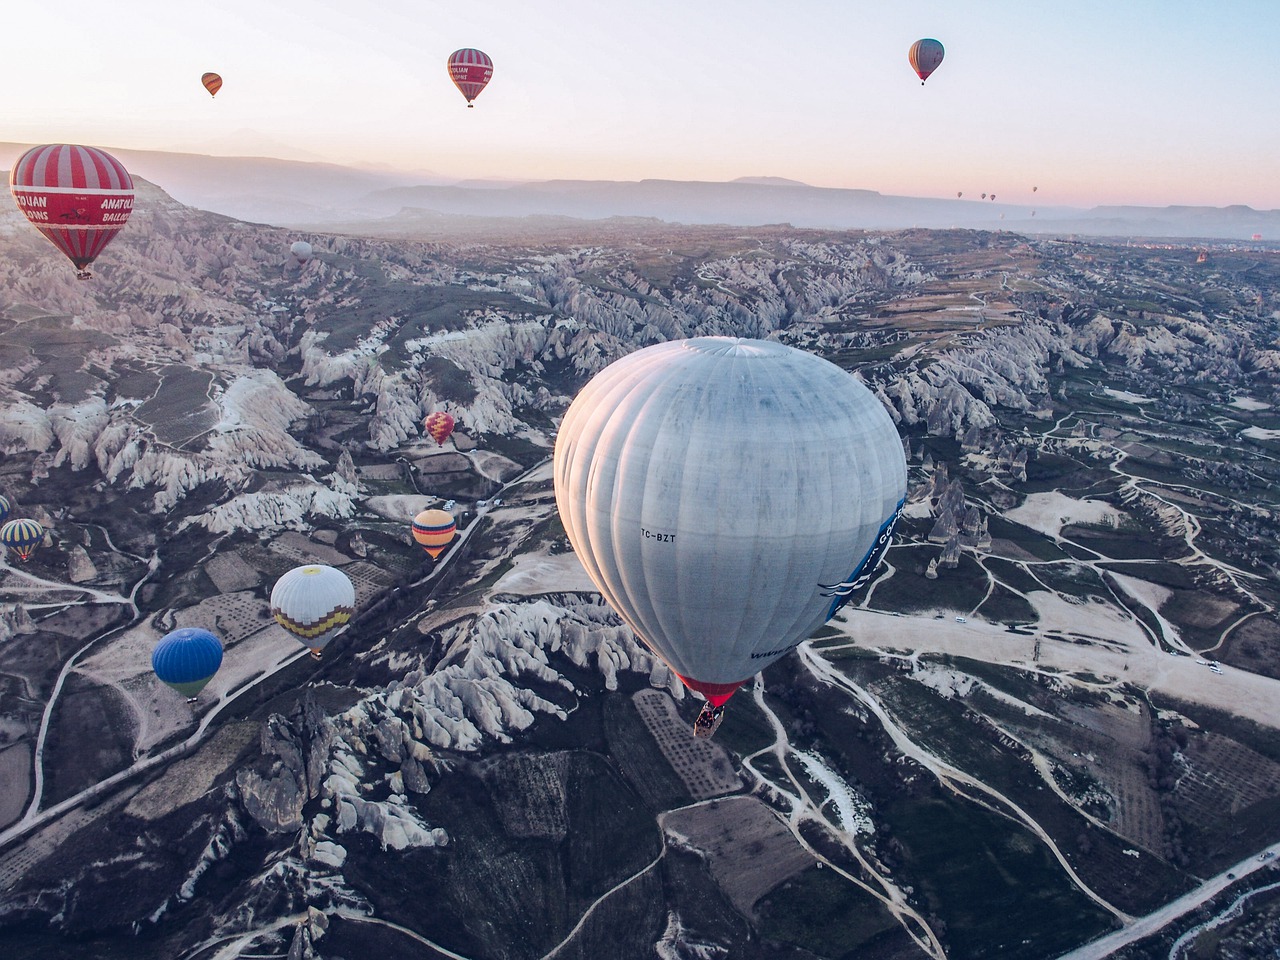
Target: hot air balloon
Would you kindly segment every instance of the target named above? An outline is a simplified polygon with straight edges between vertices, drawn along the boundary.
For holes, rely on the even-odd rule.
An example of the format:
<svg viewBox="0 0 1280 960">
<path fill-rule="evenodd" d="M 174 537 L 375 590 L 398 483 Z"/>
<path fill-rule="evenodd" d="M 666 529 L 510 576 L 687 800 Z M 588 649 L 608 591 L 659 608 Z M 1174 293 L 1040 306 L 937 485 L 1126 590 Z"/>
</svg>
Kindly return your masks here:
<svg viewBox="0 0 1280 960">
<path fill-rule="evenodd" d="M 1251 235 L 1251 239 L 1255 241 L 1259 241 L 1263 239 L 1262 233 L 1255 233 Z"/>
<path fill-rule="evenodd" d="M 905 495 L 906 468 L 901 439 L 879 400 L 854 377 L 828 361 L 776 342 L 711 337 L 658 344 L 633 353 L 604 369 L 578 394 L 563 418 L 554 449 L 554 487 L 559 515 L 575 552 L 598 590 L 635 632 L 688 686 L 708 700 L 699 721 L 713 729 L 717 713 L 739 685 L 795 647 L 838 609 L 874 568 L 886 549 Z"/>
<path fill-rule="evenodd" d="M 454 539 L 456 532 L 456 522 L 453 516 L 445 510 L 437 509 L 429 509 L 421 512 L 416 516 L 412 524 L 412 537 L 435 561 Z"/>
<path fill-rule="evenodd" d="M 996 198 L 996 194 L 991 194 L 990 196 L 990 200 L 994 202 Z"/>
<path fill-rule="evenodd" d="M 436 441 L 438 445 L 442 446 L 452 433 L 455 425 L 455 419 L 449 414 L 439 410 L 428 415 L 423 422 L 425 431 Z"/>
<path fill-rule="evenodd" d="M 0 525 L 7 519 L 11 509 L 11 505 L 7 498 L 1 495 L 0 496 Z"/>
<path fill-rule="evenodd" d="M 91 278 L 89 266 L 126 223 L 133 208 L 134 192 L 132 179 L 122 164 L 108 153 L 97 148 L 70 144 L 53 144 L 34 147 L 22 155 L 15 164 L 10 177 L 10 188 L 19 207 L 30 222 L 75 264 L 79 279 Z"/>
<path fill-rule="evenodd" d="M 448 57 L 448 69 L 452 80 L 465 97 L 469 108 L 474 106 L 472 102 L 486 86 L 493 74 L 493 64 L 489 56 L 477 49 L 464 48 L 455 51 Z"/>
<path fill-rule="evenodd" d="M 986 199 L 987 197 L 987 195 L 984 191 L 981 195 L 981 199 Z"/>
<path fill-rule="evenodd" d="M 193 702 L 219 669 L 223 658 L 223 644 L 212 632 L 201 628 L 187 627 L 174 630 L 163 637 L 153 650 L 151 659 L 153 671 L 159 679 L 186 697 L 189 703 Z"/>
<path fill-rule="evenodd" d="M 13 551 L 22 562 L 27 561 L 44 538 L 45 531 L 42 525 L 35 520 L 22 518 L 7 521 L 0 528 L 0 542 Z"/>
<path fill-rule="evenodd" d="M 957 193 L 957 197 L 960 198 L 963 196 L 963 192 L 962 191 L 958 191 Z"/>
<path fill-rule="evenodd" d="M 222 86 L 223 82 L 219 74 L 212 72 L 207 72 L 202 75 L 201 80 L 203 85 L 212 97 L 217 95 Z"/>
<path fill-rule="evenodd" d="M 1038 191 L 1038 186 L 1033 186 L 1033 193 Z"/>
<path fill-rule="evenodd" d="M 938 40 L 925 38 L 917 41 L 910 47 L 908 57 L 910 64 L 921 80 L 923 85 L 929 76 L 938 68 L 944 57 L 944 47 Z"/>
<path fill-rule="evenodd" d="M 290 253 L 295 262 L 300 265 L 304 265 L 311 259 L 313 251 L 310 242 L 300 240 L 294 242 L 290 248 Z"/>
<path fill-rule="evenodd" d="M 347 626 L 354 611 L 355 597 L 354 586 L 346 575 L 333 567 L 321 564 L 307 564 L 295 568 L 283 575 L 274 585 L 270 599 L 271 614 L 283 628 L 311 650 L 313 658 L 319 659 L 324 647 Z"/>
</svg>

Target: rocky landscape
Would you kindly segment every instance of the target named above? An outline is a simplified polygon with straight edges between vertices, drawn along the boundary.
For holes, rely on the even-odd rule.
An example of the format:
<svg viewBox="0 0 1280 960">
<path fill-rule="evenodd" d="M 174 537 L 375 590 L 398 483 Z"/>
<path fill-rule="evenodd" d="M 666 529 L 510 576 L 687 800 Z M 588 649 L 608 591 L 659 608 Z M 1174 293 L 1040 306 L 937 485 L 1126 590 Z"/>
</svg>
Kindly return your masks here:
<svg viewBox="0 0 1280 960">
<path fill-rule="evenodd" d="M 1280 772 L 1274 705 L 1279 680 L 1280 258 L 1201 244 L 1136 246 L 969 231 L 850 232 L 629 222 L 560 223 L 550 240 L 481 223 L 465 238 L 301 234 L 189 209 L 144 183 L 133 219 L 84 284 L 11 207 L 0 213 L 0 493 L 49 532 L 31 562 L 0 565 L 0 943 L 28 957 L 503 957 L 1057 957 L 1119 935 L 1098 957 L 1240 925 L 1270 930 Z M 778 339 L 830 358 L 871 386 L 899 425 L 910 467 L 911 499 L 882 571 L 828 627 L 734 698 L 713 752 L 691 757 L 633 694 L 656 690 L 687 723 L 698 706 L 596 595 L 563 539 L 546 466 L 559 417 L 578 388 L 611 361 L 649 343 L 704 334 Z M 308 559 L 341 566 L 357 585 L 358 616 L 317 665 L 265 613 L 273 579 Z M 192 708 L 150 676 L 149 646 L 175 623 L 214 627 L 228 647 L 222 671 Z M 460 540 L 434 565 L 407 538 L 407 519 L 428 504 L 454 511 Z M 444 446 L 422 435 L 422 418 L 445 409 L 459 426 Z M 301 267 L 286 254 L 301 236 L 317 253 Z M 1170 909 L 1147 933 L 1138 920 Z"/>
</svg>

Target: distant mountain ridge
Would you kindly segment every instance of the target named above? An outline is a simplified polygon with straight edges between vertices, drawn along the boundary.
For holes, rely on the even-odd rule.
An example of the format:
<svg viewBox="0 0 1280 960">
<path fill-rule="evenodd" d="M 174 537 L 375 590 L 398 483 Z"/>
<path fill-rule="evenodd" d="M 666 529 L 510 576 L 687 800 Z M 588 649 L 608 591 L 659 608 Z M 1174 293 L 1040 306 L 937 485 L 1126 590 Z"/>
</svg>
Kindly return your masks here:
<svg viewBox="0 0 1280 960">
<path fill-rule="evenodd" d="M 442 215 L 491 218 L 563 217 L 590 220 L 624 217 L 652 218 L 673 223 L 754 226 L 778 224 L 827 229 L 998 229 L 1037 234 L 1218 239 L 1248 241 L 1255 233 L 1272 242 L 1280 237 L 1280 210 L 1259 211 L 1239 204 L 1226 207 L 1117 205 L 1082 208 L 886 195 L 873 190 L 817 187 L 781 177 L 748 176 L 725 182 L 650 179 L 627 181 L 561 179 L 542 181 L 471 180 L 452 182 L 443 177 L 424 184 L 423 175 L 322 163 L 255 157 L 230 157 L 110 148 L 133 173 L 157 183 L 182 203 L 252 222 L 320 229 L 335 225 L 371 227 L 382 220 Z M 7 168 L 28 145 L 0 142 L 0 160 Z"/>
</svg>

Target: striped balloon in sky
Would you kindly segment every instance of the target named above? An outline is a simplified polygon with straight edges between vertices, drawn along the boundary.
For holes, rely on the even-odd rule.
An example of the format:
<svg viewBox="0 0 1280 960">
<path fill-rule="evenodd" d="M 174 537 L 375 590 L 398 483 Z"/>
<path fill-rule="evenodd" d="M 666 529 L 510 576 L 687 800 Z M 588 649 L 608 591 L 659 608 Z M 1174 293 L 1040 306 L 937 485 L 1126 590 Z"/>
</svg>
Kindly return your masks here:
<svg viewBox="0 0 1280 960">
<path fill-rule="evenodd" d="M 15 200 L 27 219 L 75 265 L 79 279 L 88 279 L 91 275 L 88 267 L 128 221 L 134 203 L 134 186 L 130 175 L 118 160 L 99 148 L 70 144 L 52 144 L 34 147 L 20 157 L 11 171 L 10 188 Z"/>
<path fill-rule="evenodd" d="M 456 533 L 456 521 L 449 512 L 439 509 L 429 509 L 421 512 L 416 516 L 412 524 L 412 534 L 414 539 L 433 559 L 437 559 L 453 540 Z"/>
<path fill-rule="evenodd" d="M 44 527 L 38 522 L 30 519 L 14 519 L 6 522 L 0 529 L 0 543 L 14 552 L 24 562 L 28 560 L 45 535 Z"/>
<path fill-rule="evenodd" d="M 941 63 L 944 56 L 944 46 L 935 39 L 924 38 L 915 42 L 909 50 L 909 62 L 923 83 L 934 72 Z"/>
<path fill-rule="evenodd" d="M 219 74 L 212 72 L 205 72 L 201 78 L 201 82 L 211 96 L 216 96 L 222 86 L 223 82 Z"/>
<path fill-rule="evenodd" d="M 172 631 L 159 641 L 152 653 L 152 668 L 159 679 L 188 698 L 188 702 L 194 702 L 200 692 L 212 678 L 221 665 L 223 657 L 223 645 L 215 635 L 202 628 L 186 627 Z"/>
<path fill-rule="evenodd" d="M 354 611 L 355 593 L 351 580 L 340 570 L 323 564 L 305 564 L 284 574 L 274 585 L 270 599 L 271 615 L 283 628 L 311 650 L 314 658 L 319 659 L 324 647 L 347 626 Z"/>
<path fill-rule="evenodd" d="M 477 49 L 464 48 L 455 51 L 448 59 L 448 70 L 453 81 L 466 98 L 468 107 L 473 107 L 472 102 L 486 86 L 493 74 L 493 63 L 488 55 Z"/>
</svg>

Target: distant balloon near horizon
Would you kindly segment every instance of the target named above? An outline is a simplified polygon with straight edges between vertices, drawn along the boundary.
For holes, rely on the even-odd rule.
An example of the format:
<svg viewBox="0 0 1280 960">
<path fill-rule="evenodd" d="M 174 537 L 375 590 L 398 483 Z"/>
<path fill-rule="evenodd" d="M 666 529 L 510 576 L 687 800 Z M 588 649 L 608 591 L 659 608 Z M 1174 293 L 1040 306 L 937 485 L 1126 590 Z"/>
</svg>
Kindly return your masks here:
<svg viewBox="0 0 1280 960">
<path fill-rule="evenodd" d="M 355 596 L 353 582 L 341 571 L 325 564 L 305 564 L 289 571 L 278 579 L 271 592 L 270 607 L 273 618 L 289 633 L 311 650 L 313 658 L 320 659 L 321 652 L 336 635 L 346 628 L 354 612 Z"/>
<path fill-rule="evenodd" d="M 212 97 L 216 97 L 223 84 L 223 81 L 220 75 L 214 72 L 207 72 L 202 75 L 201 80 L 202 84 Z"/>
<path fill-rule="evenodd" d="M 852 374 L 812 354 L 773 341 L 706 337 L 648 346 L 609 365 L 585 386 L 566 411 L 554 445 L 553 474 L 558 513 L 574 551 L 606 601 L 687 686 L 718 708 L 744 682 L 800 644 L 862 585 L 887 548 L 906 490 L 906 465 L 901 438 L 880 400 Z"/>
<path fill-rule="evenodd" d="M 941 63 L 944 57 L 944 46 L 935 39 L 925 38 L 917 41 L 910 47 L 908 57 L 911 66 L 920 79 L 922 85 Z"/>
<path fill-rule="evenodd" d="M 217 672 L 223 660 L 223 644 L 213 633 L 203 628 L 185 627 L 170 632 L 159 641 L 153 650 L 151 660 L 153 671 L 160 680 L 186 697 L 188 702 L 195 702 L 199 694 Z"/>
<path fill-rule="evenodd" d="M 313 250 L 311 244 L 306 241 L 299 240 L 294 242 L 290 248 L 290 253 L 294 261 L 300 266 L 304 265 L 313 257 Z"/>
<path fill-rule="evenodd" d="M 30 559 L 36 548 L 43 540 L 45 533 L 43 526 L 37 521 L 25 518 L 7 520 L 0 528 L 0 543 L 14 552 L 21 561 L 25 562 Z"/>
<path fill-rule="evenodd" d="M 963 192 L 958 190 L 957 194 L 957 198 L 961 198 L 963 196 Z"/>
<path fill-rule="evenodd" d="M 453 52 L 448 59 L 448 70 L 452 80 L 465 97 L 469 108 L 474 106 L 472 101 L 480 94 L 492 77 L 494 64 L 488 55 L 479 50 L 471 48 L 463 48 Z"/>
<path fill-rule="evenodd" d="M 49 144 L 31 148 L 16 161 L 10 175 L 10 190 L 18 206 L 29 222 L 73 263 L 79 279 L 91 279 L 90 266 L 127 222 L 133 209 L 134 187 L 131 176 L 120 161 L 99 148 L 73 144 Z"/>
</svg>

